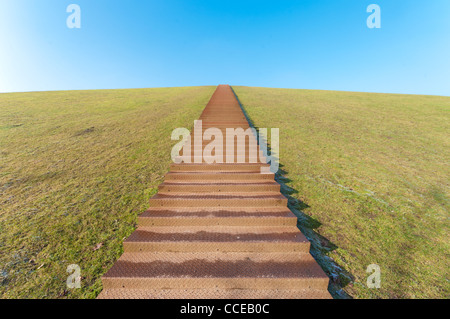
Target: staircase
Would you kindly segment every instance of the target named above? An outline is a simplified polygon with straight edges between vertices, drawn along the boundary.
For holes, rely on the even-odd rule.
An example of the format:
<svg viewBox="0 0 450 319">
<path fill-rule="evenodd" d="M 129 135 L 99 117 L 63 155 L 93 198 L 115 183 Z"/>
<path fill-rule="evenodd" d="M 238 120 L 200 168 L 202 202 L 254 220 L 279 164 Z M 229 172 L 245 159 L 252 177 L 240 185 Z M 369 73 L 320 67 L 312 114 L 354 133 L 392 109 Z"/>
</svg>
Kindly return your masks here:
<svg viewBox="0 0 450 319">
<path fill-rule="evenodd" d="M 196 148 L 205 149 L 210 140 L 194 147 L 194 136 L 190 140 L 192 153 L 184 158 L 191 158 L 191 163 L 172 164 L 163 184 L 159 186 L 158 194 L 150 199 L 150 208 L 138 218 L 138 228 L 124 243 L 124 254 L 102 278 L 103 290 L 98 298 L 107 299 L 127 298 L 178 299 L 224 298 L 229 299 L 265 299 L 332 298 L 327 290 L 329 279 L 309 253 L 310 244 L 297 227 L 297 219 L 287 207 L 287 200 L 280 192 L 280 185 L 274 181 L 274 173 L 262 174 L 260 168 L 270 166 L 256 161 L 256 157 L 248 153 L 249 145 L 244 146 L 246 153 L 244 163 L 226 164 L 226 146 L 212 153 L 223 160 L 224 164 L 208 164 L 205 159 L 194 152 Z M 242 127 L 245 131 L 249 125 L 230 86 L 220 84 L 200 117 L 202 124 L 201 133 L 213 127 L 221 130 L 226 137 L 225 129 Z"/>
</svg>

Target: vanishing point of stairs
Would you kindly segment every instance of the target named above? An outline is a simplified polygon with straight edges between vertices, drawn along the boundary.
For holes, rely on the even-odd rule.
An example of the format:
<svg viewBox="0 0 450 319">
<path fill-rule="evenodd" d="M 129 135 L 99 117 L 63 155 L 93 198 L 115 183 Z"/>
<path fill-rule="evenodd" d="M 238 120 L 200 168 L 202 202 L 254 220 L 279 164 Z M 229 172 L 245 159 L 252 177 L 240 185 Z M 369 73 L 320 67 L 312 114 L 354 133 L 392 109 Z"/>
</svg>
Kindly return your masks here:
<svg viewBox="0 0 450 319">
<path fill-rule="evenodd" d="M 247 154 L 245 164 L 208 164 L 204 162 L 189 164 L 172 164 L 164 183 L 160 185 L 158 194 L 150 199 L 150 208 L 138 218 L 138 228 L 124 243 L 124 254 L 102 278 L 103 290 L 98 298 L 168 298 L 199 299 L 203 298 L 252 299 L 263 299 L 332 298 L 327 290 L 329 279 L 309 253 L 310 244 L 297 227 L 297 219 L 287 207 L 287 200 L 280 192 L 280 185 L 274 181 L 274 173 L 262 174 L 261 167 L 269 164 L 249 163 L 251 159 Z M 225 133 L 226 127 L 247 129 L 249 125 L 230 86 L 220 84 L 200 117 L 203 122 L 203 131 L 209 127 L 217 127 Z M 205 141 L 203 148 L 211 141 Z"/>
</svg>

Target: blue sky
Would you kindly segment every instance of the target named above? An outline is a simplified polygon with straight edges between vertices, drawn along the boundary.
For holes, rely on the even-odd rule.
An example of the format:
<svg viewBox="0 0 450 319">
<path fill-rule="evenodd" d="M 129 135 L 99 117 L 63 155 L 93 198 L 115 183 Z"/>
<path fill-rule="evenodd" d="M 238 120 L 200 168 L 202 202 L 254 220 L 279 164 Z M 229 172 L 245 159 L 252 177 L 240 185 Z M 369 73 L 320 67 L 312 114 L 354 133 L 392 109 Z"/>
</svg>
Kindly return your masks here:
<svg viewBox="0 0 450 319">
<path fill-rule="evenodd" d="M 102 0 L 0 0 L 0 92 L 54 90 L 126 88 L 216 85 L 222 83 L 234 85 L 333 90 L 421 94 L 450 95 L 450 0 L 329 0 L 263 1 L 170 0 L 148 1 Z M 368 4 L 381 5 L 382 29 L 369 29 L 366 24 Z M 66 7 L 73 3 L 81 6 L 81 29 L 68 29 Z"/>
</svg>

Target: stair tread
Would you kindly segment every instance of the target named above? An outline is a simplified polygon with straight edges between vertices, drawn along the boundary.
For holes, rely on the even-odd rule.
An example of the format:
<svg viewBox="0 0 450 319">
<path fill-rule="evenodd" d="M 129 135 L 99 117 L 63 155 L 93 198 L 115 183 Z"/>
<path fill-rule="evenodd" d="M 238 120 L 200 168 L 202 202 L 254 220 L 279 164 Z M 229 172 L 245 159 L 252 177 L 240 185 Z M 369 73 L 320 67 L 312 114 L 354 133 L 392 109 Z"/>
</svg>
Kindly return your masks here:
<svg viewBox="0 0 450 319">
<path fill-rule="evenodd" d="M 195 210 L 191 211 L 187 210 L 182 211 L 168 210 L 158 210 L 154 211 L 150 210 L 147 210 L 138 217 L 145 218 L 156 218 L 154 217 L 163 218 L 214 218 L 218 217 L 223 218 L 234 218 L 238 217 L 240 218 L 244 217 L 253 218 L 281 217 L 286 217 L 297 218 L 292 212 L 288 210 L 274 211 L 269 211 L 263 212 L 259 211 L 229 210 Z"/>
<path fill-rule="evenodd" d="M 240 192 L 234 191 L 207 191 L 203 190 L 199 191 L 167 191 L 161 190 L 157 193 L 160 195 L 166 195 L 176 197 L 195 197 L 202 193 L 199 197 L 203 198 L 206 196 L 215 196 L 219 199 L 224 198 L 230 199 L 231 198 L 250 198 L 259 196 L 263 199 L 269 197 L 277 196 L 280 192 L 279 190 L 267 191 L 238 191 Z M 244 194 L 241 196 L 237 197 L 236 194 Z"/>
<path fill-rule="evenodd" d="M 171 185 L 208 185 L 212 183 L 219 183 L 222 185 L 242 185 L 251 184 L 257 185 L 255 184 L 262 185 L 274 185 L 274 180 L 272 179 L 263 179 L 253 180 L 249 179 L 237 180 L 223 180 L 217 179 L 217 181 L 213 180 L 191 180 L 187 179 L 185 180 L 167 180 L 163 183 L 169 183 L 169 181 Z"/>
<path fill-rule="evenodd" d="M 232 175 L 237 174 L 241 175 L 243 174 L 262 175 L 274 175 L 273 173 L 261 174 L 263 173 L 252 171 L 220 171 L 216 172 L 204 171 L 195 172 L 187 171 L 188 172 L 180 171 L 171 171 L 166 174 L 167 175 L 190 175 L 194 174 L 203 175 L 210 175 L 214 174 L 215 175 Z"/>
<path fill-rule="evenodd" d="M 309 253 L 267 252 L 194 252 L 187 253 L 183 252 L 144 252 L 142 253 L 124 253 L 109 271 L 105 274 L 103 278 L 134 278 L 138 277 L 175 278 L 288 278 L 329 279 Z"/>
<path fill-rule="evenodd" d="M 172 162 L 171 167 L 185 167 L 200 166 L 198 165 L 204 166 L 208 166 L 227 167 L 235 167 L 236 165 L 243 166 L 250 166 L 248 167 L 255 166 L 270 166 L 269 164 L 259 163 L 245 163 L 237 164 L 231 163 L 227 163 L 203 164 L 187 163 L 183 163 L 177 164 L 173 163 Z"/>
<path fill-rule="evenodd" d="M 167 181 L 177 179 L 182 179 L 187 180 L 191 179 L 207 181 L 213 180 L 220 181 L 224 179 L 228 180 L 232 179 L 238 181 L 244 180 L 248 180 L 248 179 L 257 181 L 260 180 L 274 180 L 274 173 L 269 173 L 265 174 L 258 172 L 226 172 L 228 171 L 220 172 L 213 172 L 206 171 L 202 172 L 170 172 L 165 175 L 165 180 Z"/>
<path fill-rule="evenodd" d="M 184 194 L 157 194 L 152 197 L 151 200 L 159 199 L 170 200 L 187 200 L 210 199 L 237 199 L 235 200 L 244 199 L 252 199 L 256 200 L 273 199 L 283 199 L 281 200 L 287 199 L 283 195 L 279 193 L 274 195 L 273 192 L 267 192 L 261 195 L 256 195 L 252 193 L 242 194 L 233 194 L 231 193 L 222 195 L 218 194 L 196 193 L 183 195 Z"/>
<path fill-rule="evenodd" d="M 224 185 L 228 186 L 229 185 L 243 185 L 247 186 L 272 185 L 279 186 L 280 184 L 275 181 L 272 181 L 268 180 L 270 181 L 265 181 L 257 182 L 251 181 L 247 183 L 246 182 L 238 181 L 230 181 L 229 183 L 222 181 L 216 181 L 218 182 L 210 181 L 202 182 L 198 181 L 194 181 L 184 182 L 183 185 L 188 185 L 186 186 L 193 185 L 210 185 L 214 186 L 219 185 L 219 186 Z M 171 181 L 166 181 L 159 185 L 162 186 L 169 186 L 173 185 L 175 186 L 180 184 L 179 182 Z"/>
<path fill-rule="evenodd" d="M 304 243 L 309 245 L 309 242 L 303 234 L 294 226 L 280 226 L 276 227 L 270 226 L 260 226 L 256 227 L 250 226 L 211 226 L 207 228 L 203 226 L 191 226 L 187 227 L 183 226 L 171 227 L 172 226 L 149 227 L 143 227 L 141 226 L 126 239 L 124 243 L 143 242 L 229 242 L 245 243 L 256 242 L 280 243 L 287 242 Z"/>
<path fill-rule="evenodd" d="M 159 207 L 149 207 L 145 212 L 177 212 L 181 213 L 208 212 L 231 212 L 229 213 L 236 212 L 258 213 L 275 212 L 291 212 L 288 207 L 282 206 L 275 206 L 271 207 L 266 207 L 171 207 L 167 208 Z"/>
<path fill-rule="evenodd" d="M 283 289 L 105 289 L 98 297 L 98 299 L 179 299 L 331 299 L 330 294 L 326 291 L 315 289 L 289 289 L 291 290 Z"/>
</svg>

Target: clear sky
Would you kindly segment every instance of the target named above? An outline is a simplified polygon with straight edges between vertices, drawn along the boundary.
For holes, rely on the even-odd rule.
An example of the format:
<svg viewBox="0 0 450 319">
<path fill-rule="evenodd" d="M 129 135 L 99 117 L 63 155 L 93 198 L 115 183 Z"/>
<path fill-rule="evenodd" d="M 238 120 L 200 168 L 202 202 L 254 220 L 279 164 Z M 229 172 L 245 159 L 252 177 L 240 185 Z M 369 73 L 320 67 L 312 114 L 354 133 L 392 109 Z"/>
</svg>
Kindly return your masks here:
<svg viewBox="0 0 450 319">
<path fill-rule="evenodd" d="M 50 90 L 129 88 L 210 85 L 221 84 L 292 88 L 421 94 L 450 95 L 450 0 L 325 0 L 259 1 L 173 0 L 142 1 L 118 0 L 0 0 L 0 92 Z M 365 8 L 373 2 L 381 7 L 381 29 L 368 29 L 366 22 L 368 15 Z M 68 29 L 66 7 L 73 3 L 81 6 L 81 29 Z"/>
</svg>

